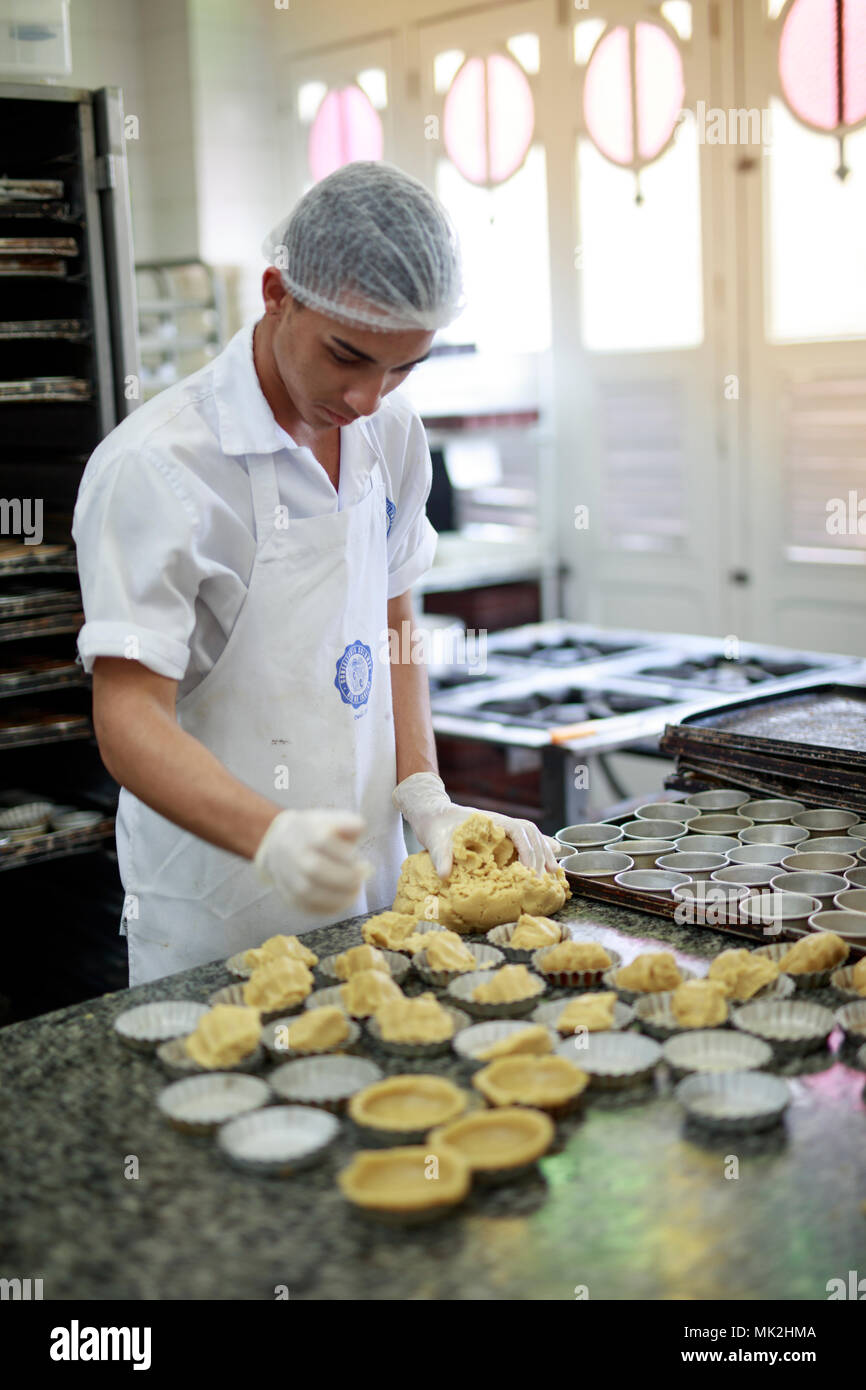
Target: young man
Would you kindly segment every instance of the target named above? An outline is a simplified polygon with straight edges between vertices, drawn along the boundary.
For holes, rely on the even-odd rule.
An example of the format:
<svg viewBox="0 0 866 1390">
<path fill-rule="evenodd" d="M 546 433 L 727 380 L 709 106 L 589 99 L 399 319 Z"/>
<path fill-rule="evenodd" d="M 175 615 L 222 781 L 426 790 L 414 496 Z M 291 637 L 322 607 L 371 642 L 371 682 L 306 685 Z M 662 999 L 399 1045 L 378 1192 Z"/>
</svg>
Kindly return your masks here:
<svg viewBox="0 0 866 1390">
<path fill-rule="evenodd" d="M 429 351 L 435 332 L 459 312 L 460 278 L 456 239 L 445 212 L 423 185 L 386 163 L 355 163 L 316 184 L 270 241 L 274 263 L 263 275 L 264 315 L 239 333 L 210 365 L 138 409 L 100 444 L 84 472 L 73 523 L 87 621 L 78 636 L 81 659 L 93 676 L 94 723 L 104 764 L 122 787 L 116 827 L 132 985 L 255 946 L 274 931 L 298 931 L 390 905 L 405 854 L 401 810 L 445 877 L 450 872 L 452 831 L 472 810 L 452 805 L 438 776 L 425 669 L 387 657 L 386 633 L 412 618 L 409 589 L 432 563 L 436 537 L 424 513 L 432 469 L 421 421 L 395 390 Z M 552 846 L 531 823 L 501 818 L 525 862 L 539 871 L 556 866 Z"/>
</svg>

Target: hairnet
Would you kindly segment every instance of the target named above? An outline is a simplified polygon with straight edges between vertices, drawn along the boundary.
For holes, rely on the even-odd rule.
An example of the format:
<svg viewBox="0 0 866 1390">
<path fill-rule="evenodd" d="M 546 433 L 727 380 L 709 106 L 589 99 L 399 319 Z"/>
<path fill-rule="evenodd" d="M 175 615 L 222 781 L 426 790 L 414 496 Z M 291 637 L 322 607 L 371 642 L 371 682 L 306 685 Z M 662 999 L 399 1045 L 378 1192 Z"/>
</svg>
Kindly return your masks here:
<svg viewBox="0 0 866 1390">
<path fill-rule="evenodd" d="M 310 189 L 263 243 L 262 252 L 280 271 L 284 285 L 296 299 L 323 314 L 349 323 L 382 331 L 432 331 L 450 323 L 463 308 L 459 248 L 454 228 L 443 206 L 421 182 L 389 163 L 360 161 L 343 166 Z"/>
</svg>

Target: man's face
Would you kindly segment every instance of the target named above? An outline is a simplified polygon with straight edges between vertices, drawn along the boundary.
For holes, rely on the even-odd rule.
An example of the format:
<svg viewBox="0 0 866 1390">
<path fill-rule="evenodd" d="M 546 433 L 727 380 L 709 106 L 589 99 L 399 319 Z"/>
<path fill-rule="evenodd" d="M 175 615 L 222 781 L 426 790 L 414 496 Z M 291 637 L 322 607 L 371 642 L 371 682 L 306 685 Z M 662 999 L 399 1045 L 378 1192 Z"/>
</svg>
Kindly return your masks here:
<svg viewBox="0 0 866 1390">
<path fill-rule="evenodd" d="M 425 358 L 433 342 L 433 331 L 383 332 L 352 326 L 297 304 L 285 290 L 279 300 L 280 285 L 267 286 L 279 304 L 272 341 L 273 357 L 281 380 L 296 410 L 310 429 L 327 430 L 375 412 L 384 397 L 403 383 L 414 365 Z"/>
</svg>

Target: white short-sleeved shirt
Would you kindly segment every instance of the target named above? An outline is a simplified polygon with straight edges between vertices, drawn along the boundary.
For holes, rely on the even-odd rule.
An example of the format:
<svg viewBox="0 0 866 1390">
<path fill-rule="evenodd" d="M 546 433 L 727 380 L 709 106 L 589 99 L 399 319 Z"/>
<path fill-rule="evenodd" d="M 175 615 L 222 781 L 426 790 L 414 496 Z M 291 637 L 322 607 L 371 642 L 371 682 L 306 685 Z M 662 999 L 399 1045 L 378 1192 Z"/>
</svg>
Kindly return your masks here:
<svg viewBox="0 0 866 1390">
<path fill-rule="evenodd" d="M 246 596 L 256 548 L 254 516 L 245 454 L 274 454 L 279 492 L 290 521 L 335 512 L 358 502 L 372 486 L 370 474 L 378 456 L 384 474 L 390 514 L 388 599 L 404 592 L 432 566 L 437 537 L 424 512 L 433 472 L 422 421 L 399 391 L 386 396 L 377 412 L 341 429 L 339 493 L 309 448 L 298 446 L 277 423 L 262 392 L 253 363 L 251 322 L 203 369 L 138 408 L 107 436 L 93 453 L 82 476 L 72 526 L 86 621 L 78 636 L 79 658 L 89 673 L 97 656 L 134 656 L 157 673 L 179 681 L 179 697 L 191 691 L 215 663 L 226 644 Z"/>
</svg>

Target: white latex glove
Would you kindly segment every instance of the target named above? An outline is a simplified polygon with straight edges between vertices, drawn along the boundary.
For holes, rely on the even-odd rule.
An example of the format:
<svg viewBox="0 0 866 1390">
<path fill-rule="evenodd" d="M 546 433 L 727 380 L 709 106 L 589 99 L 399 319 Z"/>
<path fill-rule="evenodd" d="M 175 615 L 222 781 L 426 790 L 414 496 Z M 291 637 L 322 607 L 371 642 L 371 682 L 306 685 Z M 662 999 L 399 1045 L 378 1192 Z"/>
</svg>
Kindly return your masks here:
<svg viewBox="0 0 866 1390">
<path fill-rule="evenodd" d="M 364 881 L 372 871 L 372 866 L 358 857 L 357 842 L 365 824 L 361 816 L 353 813 L 324 810 L 284 810 L 275 817 L 262 839 L 253 860 L 254 866 L 263 882 L 277 891 L 288 906 L 316 914 L 332 914 L 350 906 L 357 896 Z"/>
<path fill-rule="evenodd" d="M 392 795 L 392 802 L 410 824 L 419 841 L 429 852 L 434 867 L 440 878 L 447 879 L 453 867 L 453 850 L 452 837 L 455 829 L 473 814 L 483 814 L 503 828 L 516 846 L 520 862 L 537 873 L 556 870 L 555 842 L 542 834 L 532 822 L 501 814 L 458 805 L 451 801 L 440 778 L 431 772 L 415 773 L 401 782 Z"/>
</svg>

